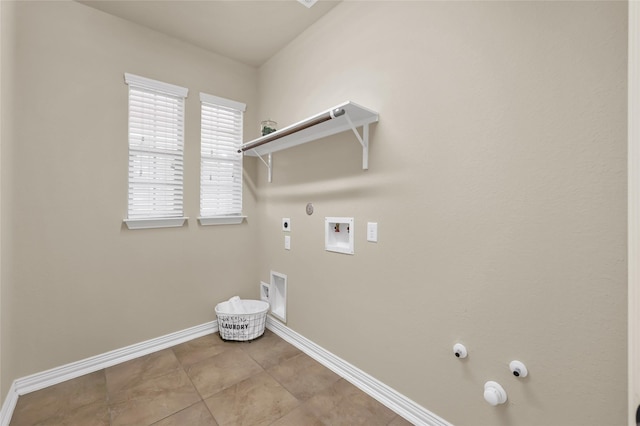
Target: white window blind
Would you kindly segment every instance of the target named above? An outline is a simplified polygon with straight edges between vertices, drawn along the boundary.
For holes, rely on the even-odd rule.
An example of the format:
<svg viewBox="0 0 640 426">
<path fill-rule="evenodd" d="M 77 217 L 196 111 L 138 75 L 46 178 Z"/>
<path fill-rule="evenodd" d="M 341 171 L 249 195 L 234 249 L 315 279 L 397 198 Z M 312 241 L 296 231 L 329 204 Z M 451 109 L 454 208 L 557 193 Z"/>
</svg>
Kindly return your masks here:
<svg viewBox="0 0 640 426">
<path fill-rule="evenodd" d="M 214 96 L 201 93 L 201 183 L 200 214 L 202 218 L 208 218 L 230 216 L 242 216 L 242 165 L 243 155 L 237 151 L 242 144 L 243 114 L 246 108 L 245 104 Z"/>
<path fill-rule="evenodd" d="M 128 220 L 170 218 L 181 218 L 183 214 L 183 163 L 184 141 L 184 101 L 189 89 L 125 73 L 125 80 L 129 87 L 129 183 Z"/>
</svg>

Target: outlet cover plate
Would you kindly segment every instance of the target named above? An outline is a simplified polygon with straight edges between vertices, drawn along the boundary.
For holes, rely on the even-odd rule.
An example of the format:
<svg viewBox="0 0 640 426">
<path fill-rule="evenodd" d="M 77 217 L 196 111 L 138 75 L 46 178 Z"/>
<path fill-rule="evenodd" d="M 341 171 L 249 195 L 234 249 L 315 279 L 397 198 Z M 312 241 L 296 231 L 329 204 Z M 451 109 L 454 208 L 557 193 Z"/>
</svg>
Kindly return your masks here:
<svg viewBox="0 0 640 426">
<path fill-rule="evenodd" d="M 378 223 L 376 222 L 368 222 L 367 225 L 367 241 L 372 242 L 377 242 L 378 240 Z"/>
</svg>

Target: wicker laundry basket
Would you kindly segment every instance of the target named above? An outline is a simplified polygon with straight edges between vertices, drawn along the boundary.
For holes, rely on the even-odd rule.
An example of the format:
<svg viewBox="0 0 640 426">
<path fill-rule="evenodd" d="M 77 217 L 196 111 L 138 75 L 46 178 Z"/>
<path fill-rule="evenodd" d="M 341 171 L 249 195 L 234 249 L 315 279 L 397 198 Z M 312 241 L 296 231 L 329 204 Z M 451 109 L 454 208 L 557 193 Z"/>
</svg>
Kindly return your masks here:
<svg viewBox="0 0 640 426">
<path fill-rule="evenodd" d="M 252 340 L 260 336 L 264 333 L 266 321 L 266 316 L 269 309 L 269 303 L 264 301 L 254 300 L 238 300 L 241 304 L 243 313 L 237 313 L 229 301 L 219 303 L 215 308 L 216 315 L 218 319 L 218 326 L 220 335 L 222 339 L 226 340 L 247 341 Z"/>
</svg>

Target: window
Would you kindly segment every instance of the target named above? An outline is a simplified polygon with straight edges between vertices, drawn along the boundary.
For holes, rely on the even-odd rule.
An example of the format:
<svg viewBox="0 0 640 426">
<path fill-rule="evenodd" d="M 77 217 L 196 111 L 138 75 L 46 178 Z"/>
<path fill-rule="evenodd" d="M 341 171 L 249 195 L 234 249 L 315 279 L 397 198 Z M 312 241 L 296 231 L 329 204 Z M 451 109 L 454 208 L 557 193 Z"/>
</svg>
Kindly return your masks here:
<svg viewBox="0 0 640 426">
<path fill-rule="evenodd" d="M 204 225 L 211 224 L 220 224 L 241 223 L 243 219 L 242 212 L 242 192 L 243 154 L 238 152 L 242 142 L 243 114 L 247 105 L 234 101 L 201 93 L 201 174 L 200 197 L 200 223 Z"/>
<path fill-rule="evenodd" d="M 127 226 L 131 229 L 176 226 L 182 226 L 186 220 L 183 216 L 183 163 L 184 141 L 184 100 L 188 93 L 188 89 L 130 74 L 125 74 L 125 81 L 129 87 L 129 177 Z"/>
</svg>

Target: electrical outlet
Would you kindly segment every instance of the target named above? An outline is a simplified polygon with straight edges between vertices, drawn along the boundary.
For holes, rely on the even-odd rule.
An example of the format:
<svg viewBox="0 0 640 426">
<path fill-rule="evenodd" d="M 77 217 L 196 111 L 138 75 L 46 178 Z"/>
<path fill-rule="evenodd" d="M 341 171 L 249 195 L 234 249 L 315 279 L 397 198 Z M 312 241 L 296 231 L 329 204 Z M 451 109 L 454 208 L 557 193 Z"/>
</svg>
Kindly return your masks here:
<svg viewBox="0 0 640 426">
<path fill-rule="evenodd" d="M 291 226 L 291 222 L 290 218 L 283 218 L 282 221 L 282 230 L 288 232 L 290 232 Z"/>
</svg>

